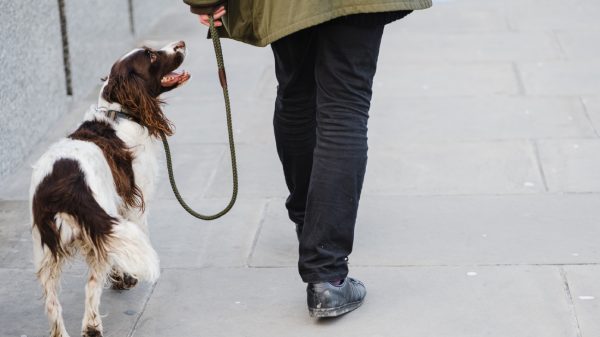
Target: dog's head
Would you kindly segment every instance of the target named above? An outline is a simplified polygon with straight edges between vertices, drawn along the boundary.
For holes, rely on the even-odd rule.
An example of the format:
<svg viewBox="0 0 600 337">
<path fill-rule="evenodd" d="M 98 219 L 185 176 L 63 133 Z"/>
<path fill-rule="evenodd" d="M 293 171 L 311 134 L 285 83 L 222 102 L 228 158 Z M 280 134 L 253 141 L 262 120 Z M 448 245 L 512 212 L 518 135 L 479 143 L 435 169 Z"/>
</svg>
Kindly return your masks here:
<svg viewBox="0 0 600 337">
<path fill-rule="evenodd" d="M 135 49 L 122 57 L 113 65 L 101 95 L 107 101 L 111 103 L 117 103 L 140 120 L 152 136 L 158 136 L 162 131 L 167 135 L 173 134 L 172 125 L 161 110 L 162 101 L 158 97 L 163 93 L 171 90 L 186 82 L 190 77 L 189 73 L 184 71 L 180 73 L 174 72 L 182 63 L 185 57 L 186 51 L 185 42 L 179 41 L 170 44 L 159 50 L 144 47 Z"/>
</svg>

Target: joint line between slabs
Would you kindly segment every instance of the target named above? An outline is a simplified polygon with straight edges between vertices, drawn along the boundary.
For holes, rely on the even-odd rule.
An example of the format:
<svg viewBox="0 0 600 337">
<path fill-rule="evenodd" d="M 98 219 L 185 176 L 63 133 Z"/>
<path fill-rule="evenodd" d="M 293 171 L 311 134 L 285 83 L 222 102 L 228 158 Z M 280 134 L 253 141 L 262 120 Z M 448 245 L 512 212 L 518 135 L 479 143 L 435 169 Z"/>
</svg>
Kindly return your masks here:
<svg viewBox="0 0 600 337">
<path fill-rule="evenodd" d="M 561 59 L 564 60 L 568 60 L 568 55 L 564 47 L 559 38 L 556 30 L 552 30 L 549 34 L 550 34 L 558 50 L 561 55 Z"/>
<path fill-rule="evenodd" d="M 127 337 L 133 337 L 137 329 L 140 320 L 146 309 L 150 299 L 154 292 L 159 281 L 158 279 L 157 282 L 156 282 L 152 285 L 151 290 L 146 299 L 143 306 L 135 320 L 133 325 L 132 326 L 130 331 L 127 335 Z"/>
<path fill-rule="evenodd" d="M 266 220 L 269 208 L 271 203 L 274 199 L 268 199 L 268 200 L 263 207 L 262 211 L 262 215 L 259 221 L 249 252 L 244 265 L 248 268 L 253 268 L 250 264 L 260 236 L 262 232 L 263 225 Z"/>
<path fill-rule="evenodd" d="M 533 140 L 531 140 L 531 141 L 535 155 L 536 162 L 542 181 L 544 189 L 545 192 L 549 192 L 549 190 L 545 172 L 543 166 L 539 148 L 537 141 Z"/>
<path fill-rule="evenodd" d="M 566 272 L 562 266 L 558 268 L 563 282 L 563 289 L 567 298 L 568 303 L 570 308 L 572 319 L 574 320 L 576 329 L 577 337 L 582 337 L 582 334 L 580 325 L 573 299 L 568 280 Z"/>
<path fill-rule="evenodd" d="M 585 100 L 582 96 L 579 96 L 579 101 L 581 105 L 585 116 L 587 121 L 597 137 L 600 137 L 600 135 L 599 131 L 595 127 L 589 112 L 588 107 Z"/>
<path fill-rule="evenodd" d="M 222 149 L 221 153 L 219 155 L 217 161 L 216 159 L 216 164 L 209 177 L 204 187 L 202 192 L 201 197 L 205 199 L 208 198 L 207 194 L 208 196 L 209 189 L 212 185 L 214 181 L 215 181 L 219 171 L 220 166 L 221 168 L 221 163 L 226 155 L 226 153 L 230 153 L 225 149 Z"/>
<path fill-rule="evenodd" d="M 512 67 L 515 77 L 517 84 L 518 91 L 519 95 L 516 96 L 527 96 L 524 83 L 518 65 L 514 60 L 513 62 L 511 62 Z"/>
</svg>

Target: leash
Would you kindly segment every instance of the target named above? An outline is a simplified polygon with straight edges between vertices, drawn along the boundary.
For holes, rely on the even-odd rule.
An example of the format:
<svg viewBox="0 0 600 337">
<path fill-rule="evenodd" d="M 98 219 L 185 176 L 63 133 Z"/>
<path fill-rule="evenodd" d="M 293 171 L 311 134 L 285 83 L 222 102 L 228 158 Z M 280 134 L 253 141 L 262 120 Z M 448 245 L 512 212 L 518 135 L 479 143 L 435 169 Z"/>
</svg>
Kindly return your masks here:
<svg viewBox="0 0 600 337">
<path fill-rule="evenodd" d="M 229 146 L 232 171 L 233 185 L 231 198 L 227 206 L 221 211 L 212 215 L 204 215 L 195 211 L 184 201 L 177 188 L 174 176 L 170 148 L 166 137 L 163 132 L 160 134 L 165 152 L 167 169 L 171 187 L 176 198 L 185 211 L 197 218 L 203 220 L 213 220 L 221 217 L 230 211 L 235 203 L 238 192 L 238 177 L 233 131 L 230 102 L 227 83 L 226 75 L 221 46 L 218 34 L 214 24 L 214 19 L 213 15 L 209 15 L 210 25 L 210 32 L 215 52 L 218 69 L 219 80 L 222 88 L 225 106 Z"/>
</svg>

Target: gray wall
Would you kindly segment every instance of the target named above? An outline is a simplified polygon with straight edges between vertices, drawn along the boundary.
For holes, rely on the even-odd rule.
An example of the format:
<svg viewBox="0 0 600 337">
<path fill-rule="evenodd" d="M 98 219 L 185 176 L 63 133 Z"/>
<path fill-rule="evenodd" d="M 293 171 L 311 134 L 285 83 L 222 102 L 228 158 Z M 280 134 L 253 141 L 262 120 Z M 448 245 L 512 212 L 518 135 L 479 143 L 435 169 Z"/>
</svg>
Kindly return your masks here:
<svg viewBox="0 0 600 337">
<path fill-rule="evenodd" d="M 107 75 L 112 62 L 135 45 L 136 37 L 141 36 L 166 12 L 183 4 L 179 1 L 161 0 L 133 0 L 134 35 L 131 31 L 128 0 L 65 0 L 65 6 L 71 66 L 73 96 L 67 96 L 58 5 L 58 0 L 1 0 L 0 6 L 0 101 L 0 179 L 4 178 L 21 163 L 30 150 L 59 118 L 67 113 L 72 103 L 89 95 L 100 83 L 100 78 Z"/>
</svg>

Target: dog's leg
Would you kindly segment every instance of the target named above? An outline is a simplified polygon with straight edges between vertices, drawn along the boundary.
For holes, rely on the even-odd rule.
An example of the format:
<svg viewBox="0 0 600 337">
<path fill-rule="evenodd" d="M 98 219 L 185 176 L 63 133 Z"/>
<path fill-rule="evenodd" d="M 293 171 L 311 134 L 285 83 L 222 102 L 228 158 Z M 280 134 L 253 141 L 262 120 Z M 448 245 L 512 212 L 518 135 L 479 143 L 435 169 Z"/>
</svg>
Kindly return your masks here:
<svg viewBox="0 0 600 337">
<path fill-rule="evenodd" d="M 61 258 L 55 258 L 48 249 L 36 248 L 35 249 L 45 250 L 43 256 L 39 262 L 40 264 L 37 269 L 37 276 L 41 283 L 42 284 L 45 301 L 46 310 L 49 322 L 51 328 L 50 337 L 67 337 L 69 336 L 66 330 L 62 314 L 62 308 L 58 298 L 58 290 L 62 265 L 64 260 Z"/>
<path fill-rule="evenodd" d="M 99 311 L 100 301 L 103 288 L 110 267 L 105 263 L 100 263 L 91 253 L 88 257 L 89 272 L 88 279 L 85 289 L 85 310 L 82 325 L 82 335 L 85 337 L 101 337 L 102 335 L 103 328 Z"/>
<path fill-rule="evenodd" d="M 136 286 L 138 282 L 138 279 L 132 275 L 124 271 L 120 268 L 116 266 L 113 266 L 110 276 L 111 289 L 116 290 L 128 290 Z M 144 233 L 147 238 L 149 234 L 147 222 L 147 216 L 145 211 L 141 211 L 137 209 L 133 209 L 128 211 L 126 215 L 124 220 L 129 224 L 137 225 Z"/>
<path fill-rule="evenodd" d="M 128 290 L 136 286 L 138 282 L 138 279 L 129 274 L 122 271 L 116 267 L 113 267 L 111 271 L 110 276 L 111 288 L 115 290 Z"/>
<path fill-rule="evenodd" d="M 116 269 L 130 275 L 140 281 L 155 282 L 158 278 L 160 273 L 159 260 L 157 253 L 153 248 L 148 237 L 138 224 L 125 220 L 121 220 L 118 225 L 114 227 L 109 246 L 108 254 L 111 262 Z"/>
</svg>

